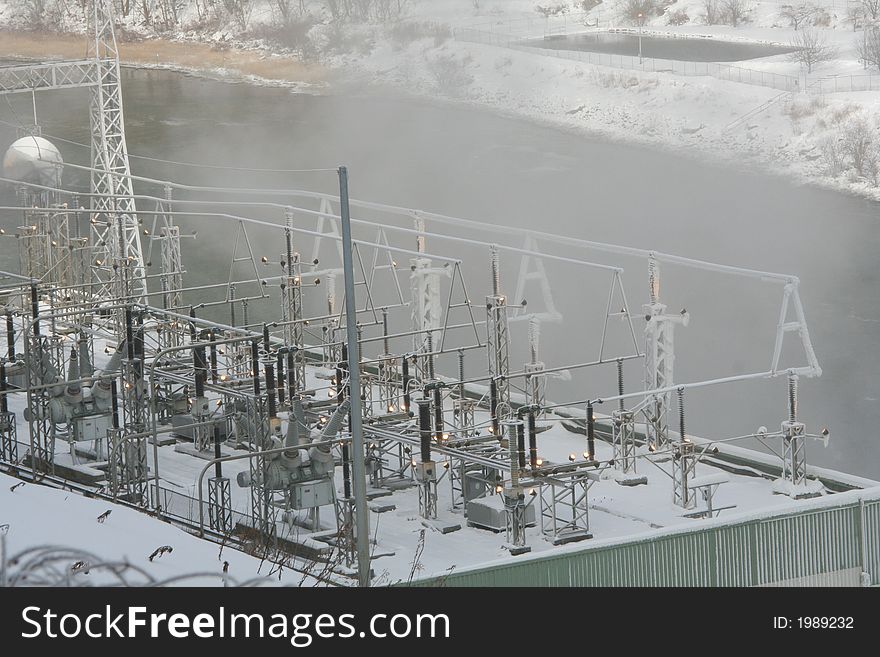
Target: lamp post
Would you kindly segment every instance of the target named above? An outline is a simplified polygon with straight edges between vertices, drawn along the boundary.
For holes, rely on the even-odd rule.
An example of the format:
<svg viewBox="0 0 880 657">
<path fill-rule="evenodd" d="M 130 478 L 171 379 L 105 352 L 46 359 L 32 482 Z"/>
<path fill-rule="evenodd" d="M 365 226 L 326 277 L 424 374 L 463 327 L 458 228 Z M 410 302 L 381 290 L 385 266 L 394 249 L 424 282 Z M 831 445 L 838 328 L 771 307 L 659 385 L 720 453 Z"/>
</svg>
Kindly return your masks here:
<svg viewBox="0 0 880 657">
<path fill-rule="evenodd" d="M 642 53 L 642 27 L 643 13 L 639 12 L 637 18 L 638 16 L 638 44 L 639 60 L 640 66 L 643 62 Z"/>
</svg>

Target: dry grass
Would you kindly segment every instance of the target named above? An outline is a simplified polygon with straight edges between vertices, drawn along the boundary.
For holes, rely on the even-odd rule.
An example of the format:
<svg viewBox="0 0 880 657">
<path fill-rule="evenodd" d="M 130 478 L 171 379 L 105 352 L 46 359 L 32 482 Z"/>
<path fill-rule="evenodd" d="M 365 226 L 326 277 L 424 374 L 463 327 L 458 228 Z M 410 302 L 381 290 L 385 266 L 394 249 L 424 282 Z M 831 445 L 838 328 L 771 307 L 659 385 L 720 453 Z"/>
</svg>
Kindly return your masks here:
<svg viewBox="0 0 880 657">
<path fill-rule="evenodd" d="M 317 65 L 303 63 L 290 57 L 266 56 L 256 52 L 231 49 L 219 49 L 207 44 L 173 42 L 161 39 L 120 43 L 120 58 L 123 63 L 134 64 L 167 65 L 189 69 L 224 69 L 248 76 L 256 76 L 270 80 L 314 83 L 325 80 L 326 71 Z M 42 32 L 18 32 L 0 31 L 0 57 L 20 57 L 34 59 L 72 59 L 83 58 L 86 54 L 86 39 L 82 36 L 46 33 Z"/>
</svg>

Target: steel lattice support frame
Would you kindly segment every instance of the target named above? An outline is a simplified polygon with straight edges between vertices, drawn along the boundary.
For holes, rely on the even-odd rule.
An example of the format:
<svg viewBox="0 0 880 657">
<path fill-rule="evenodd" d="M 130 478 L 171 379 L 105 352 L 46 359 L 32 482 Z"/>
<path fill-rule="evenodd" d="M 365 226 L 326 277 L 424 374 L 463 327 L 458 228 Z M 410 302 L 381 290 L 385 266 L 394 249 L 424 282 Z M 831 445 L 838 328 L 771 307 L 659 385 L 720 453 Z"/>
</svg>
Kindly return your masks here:
<svg viewBox="0 0 880 657">
<path fill-rule="evenodd" d="M 688 319 L 686 314 L 672 316 L 665 314 L 666 305 L 654 302 L 646 306 L 648 320 L 645 328 L 646 342 L 645 360 L 646 364 L 646 390 L 669 388 L 674 385 L 673 371 L 674 357 L 674 326 L 678 324 L 687 325 Z M 659 449 L 669 444 L 668 415 L 671 399 L 671 392 L 655 393 L 645 411 L 648 420 L 646 433 L 649 444 Z"/>
<path fill-rule="evenodd" d="M 226 477 L 210 477 L 208 481 L 208 503 L 209 525 L 212 530 L 225 534 L 230 534 L 233 529 L 231 494 L 230 480 Z"/>
<path fill-rule="evenodd" d="M 400 380 L 398 362 L 398 357 L 387 356 L 381 356 L 382 360 L 377 365 L 378 375 L 379 397 L 383 413 L 394 413 L 399 411 L 403 405 L 400 399 L 401 392 L 400 387 Z"/>
<path fill-rule="evenodd" d="M 126 345 L 127 353 L 122 362 L 123 388 L 122 400 L 123 404 L 123 418 L 124 426 L 128 433 L 140 433 L 144 431 L 146 425 L 147 391 L 143 373 L 144 366 L 142 349 L 143 337 L 142 314 L 126 311 L 132 328 L 126 340 L 132 340 L 134 344 Z"/>
<path fill-rule="evenodd" d="M 251 506 L 251 515 L 254 529 L 258 531 L 262 541 L 268 545 L 273 543 L 276 537 L 277 508 L 274 503 L 272 491 L 266 486 L 268 462 L 261 452 L 271 445 L 270 428 L 266 411 L 266 401 L 263 395 L 253 398 L 249 398 L 246 402 L 247 423 L 253 435 L 249 436 L 252 448 L 259 453 L 249 459 L 251 484 L 250 488 Z"/>
<path fill-rule="evenodd" d="M 437 519 L 438 506 L 437 483 L 436 479 L 426 477 L 419 481 L 418 491 L 419 495 L 419 514 L 422 518 L 429 519 Z M 417 480 L 419 478 L 417 473 Z"/>
<path fill-rule="evenodd" d="M 17 431 L 15 414 L 11 412 L 0 413 L 0 460 L 6 463 L 15 464 L 18 462 L 18 454 Z"/>
<path fill-rule="evenodd" d="M 794 486 L 802 486 L 806 480 L 806 458 L 804 437 L 805 433 L 805 423 L 788 420 L 782 423 L 782 456 L 783 464 L 782 479 L 790 483 Z"/>
<path fill-rule="evenodd" d="M 475 435 L 475 411 L 477 404 L 476 400 L 465 398 L 458 398 L 453 400 L 453 425 L 457 439 L 468 438 Z"/>
<path fill-rule="evenodd" d="M 40 280 L 48 269 L 48 236 L 40 232 L 37 223 L 30 223 L 21 227 L 18 234 L 20 269 L 23 274 L 30 278 Z M 33 213 L 25 213 L 26 220 Z"/>
<path fill-rule="evenodd" d="M 555 543 L 573 539 L 590 537 L 588 491 L 591 484 L 587 472 L 581 470 L 552 476 L 542 480 L 539 487 L 541 533 Z"/>
<path fill-rule="evenodd" d="M 636 450 L 634 416 L 633 410 L 613 410 L 612 415 L 612 440 L 614 465 L 615 469 L 625 474 L 636 473 Z"/>
<path fill-rule="evenodd" d="M 162 301 L 164 308 L 176 311 L 183 305 L 182 291 L 184 271 L 182 261 L 180 237 L 180 228 L 174 224 L 172 212 L 172 194 L 170 186 L 165 186 L 165 200 L 157 203 L 156 214 L 154 225 L 161 221 L 157 237 L 154 230 L 153 239 L 160 241 Z M 164 342 L 169 347 L 175 347 L 181 345 L 180 336 L 181 332 L 170 330 Z"/>
<path fill-rule="evenodd" d="M 286 269 L 286 277 L 281 287 L 282 295 L 282 318 L 284 344 L 288 347 L 287 372 L 292 389 L 297 393 L 306 389 L 306 369 L 302 287 L 302 266 L 300 254 L 294 250 L 293 235 L 293 212 L 289 208 L 286 213 L 285 235 L 286 249 L 284 258 Z"/>
<path fill-rule="evenodd" d="M 109 429 L 108 434 L 111 446 L 110 478 L 111 486 L 111 492 L 114 497 L 122 497 L 129 502 L 145 508 L 149 503 L 148 488 L 148 471 L 146 437 L 139 435 L 127 435 L 125 429 Z"/>
<path fill-rule="evenodd" d="M 466 460 L 457 458 L 448 458 L 448 467 L 451 495 L 451 507 L 453 510 L 461 508 L 464 509 L 464 514 L 467 518 L 467 504 L 466 487 L 467 465 Z"/>
<path fill-rule="evenodd" d="M 526 545 L 526 518 L 525 513 L 526 505 L 522 488 L 518 487 L 506 487 L 502 493 L 506 517 L 506 540 L 509 546 L 522 547 Z"/>
<path fill-rule="evenodd" d="M 424 356 L 440 346 L 443 315 L 441 308 L 440 276 L 445 270 L 432 267 L 432 260 L 425 257 L 411 259 L 410 285 L 411 289 L 413 341 L 413 354 L 418 357 L 412 362 L 415 366 L 415 376 L 421 380 L 427 381 L 433 378 L 432 355 Z"/>
<path fill-rule="evenodd" d="M 147 426 L 146 411 L 150 402 L 147 388 L 144 378 L 144 334 L 142 313 L 126 309 L 123 314 L 126 331 L 126 354 L 122 361 L 122 395 L 123 429 L 116 431 L 110 430 L 112 461 L 116 470 L 116 489 L 125 495 L 129 502 L 144 506 L 149 505 L 147 454 L 145 431 Z"/>
<path fill-rule="evenodd" d="M 467 502 L 483 496 L 487 488 L 491 488 L 494 493 L 494 487 L 497 483 L 498 470 L 492 469 L 484 465 L 472 463 L 465 458 L 449 456 L 449 476 L 451 489 L 452 509 L 463 508 L 465 517 L 467 517 Z M 477 445 L 466 449 L 470 453 L 488 458 L 500 453 L 496 446 L 484 445 Z M 470 496 L 469 480 L 480 482 L 483 489 L 476 495 Z"/>
<path fill-rule="evenodd" d="M 696 492 L 690 489 L 689 479 L 693 477 L 694 471 L 697 461 L 694 444 L 687 440 L 681 440 L 675 444 L 671 462 L 673 485 L 673 503 L 681 508 L 690 509 L 696 507 Z"/>
<path fill-rule="evenodd" d="M 530 352 L 530 361 L 524 365 L 524 370 L 527 375 L 525 390 L 529 405 L 542 409 L 545 404 L 546 383 L 545 364 L 539 360 L 540 320 L 535 314 L 529 318 L 528 329 L 528 337 Z"/>
<path fill-rule="evenodd" d="M 356 561 L 356 548 L 354 515 L 354 500 L 350 498 L 337 500 L 334 505 L 337 526 L 336 547 L 342 552 L 346 567 L 351 567 Z"/>
<path fill-rule="evenodd" d="M 19 253 L 22 273 L 32 279 L 38 280 L 57 294 L 66 296 L 69 291 L 64 289 L 74 284 L 72 266 L 73 256 L 69 231 L 68 213 L 64 211 L 26 209 L 24 213 L 25 224 L 19 228 Z"/>
<path fill-rule="evenodd" d="M 378 378 L 367 372 L 361 372 L 361 390 L 362 410 L 364 418 L 372 418 L 374 415 L 374 407 L 373 390 Z"/>
<path fill-rule="evenodd" d="M 136 302 L 143 302 L 147 291 L 143 256 L 125 135 L 118 52 L 113 25 L 112 3 L 108 0 L 96 0 L 93 4 L 93 38 L 89 44 L 89 57 L 93 59 L 96 83 L 93 87 L 90 109 L 92 162 L 91 188 L 94 212 L 91 222 L 94 253 L 94 273 L 97 279 L 97 300 L 102 301 L 129 297 Z M 131 264 L 130 281 L 124 286 L 120 280 L 125 262 Z"/>
<path fill-rule="evenodd" d="M 336 337 L 339 326 L 339 322 L 338 318 L 334 317 L 327 320 L 322 329 L 322 343 L 323 365 L 325 368 L 334 369 L 341 359 L 341 346 Z"/>
<path fill-rule="evenodd" d="M 28 372 L 29 382 L 27 389 L 27 402 L 30 444 L 31 466 L 34 472 L 54 473 L 55 425 L 50 419 L 49 405 L 51 396 L 48 388 L 32 389 L 40 386 L 54 374 L 50 342 L 47 337 L 26 328 L 26 332 L 31 333 L 28 337 L 28 347 L 25 351 L 25 366 Z"/>
<path fill-rule="evenodd" d="M 509 386 L 507 375 L 509 371 L 509 336 L 506 298 L 501 295 L 491 295 L 486 298 L 487 314 L 487 338 L 488 372 L 490 379 L 494 380 L 496 385 L 497 405 L 496 416 L 499 423 L 512 415 Z"/>
<path fill-rule="evenodd" d="M 413 459 L 408 447 L 402 443 L 377 437 L 372 437 L 367 444 L 368 455 L 367 460 L 373 464 L 373 469 L 371 475 L 371 480 L 375 489 L 387 486 L 389 482 L 399 482 L 413 477 L 412 463 Z"/>
</svg>

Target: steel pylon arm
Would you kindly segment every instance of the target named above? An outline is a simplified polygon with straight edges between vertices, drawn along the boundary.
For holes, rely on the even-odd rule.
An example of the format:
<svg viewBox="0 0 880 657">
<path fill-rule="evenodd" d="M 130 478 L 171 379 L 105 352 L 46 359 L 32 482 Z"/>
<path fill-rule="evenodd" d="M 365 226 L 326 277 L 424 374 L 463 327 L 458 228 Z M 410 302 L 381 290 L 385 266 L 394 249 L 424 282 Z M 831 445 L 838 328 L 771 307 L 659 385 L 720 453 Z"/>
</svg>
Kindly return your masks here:
<svg viewBox="0 0 880 657">
<path fill-rule="evenodd" d="M 89 87 L 93 87 L 98 84 L 99 76 L 95 59 L 76 61 L 64 61 L 0 67 L 0 93 L 12 93 Z"/>
</svg>

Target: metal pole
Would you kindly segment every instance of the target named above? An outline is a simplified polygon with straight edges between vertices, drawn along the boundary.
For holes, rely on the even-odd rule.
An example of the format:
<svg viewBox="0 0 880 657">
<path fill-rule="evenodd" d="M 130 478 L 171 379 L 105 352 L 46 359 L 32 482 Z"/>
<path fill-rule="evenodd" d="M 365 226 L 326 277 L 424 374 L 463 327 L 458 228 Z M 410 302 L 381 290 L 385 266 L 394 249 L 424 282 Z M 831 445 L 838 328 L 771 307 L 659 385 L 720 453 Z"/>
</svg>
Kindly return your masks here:
<svg viewBox="0 0 880 657">
<path fill-rule="evenodd" d="M 643 61 L 642 52 L 642 25 L 643 17 L 642 13 L 638 13 L 639 25 L 638 36 L 639 58 L 639 62 L 641 65 Z"/>
<path fill-rule="evenodd" d="M 338 169 L 340 192 L 340 209 L 342 236 L 347 342 L 351 406 L 350 419 L 355 510 L 356 542 L 359 586 L 367 588 L 370 584 L 370 563 L 366 490 L 366 478 L 362 424 L 362 411 L 359 361 L 360 357 L 357 330 L 357 310 L 355 294 L 350 211 L 349 205 L 347 168 L 342 166 Z"/>
</svg>

